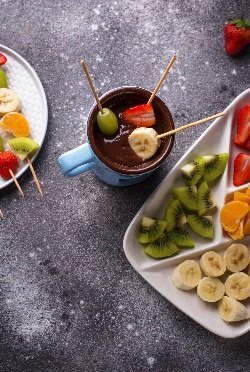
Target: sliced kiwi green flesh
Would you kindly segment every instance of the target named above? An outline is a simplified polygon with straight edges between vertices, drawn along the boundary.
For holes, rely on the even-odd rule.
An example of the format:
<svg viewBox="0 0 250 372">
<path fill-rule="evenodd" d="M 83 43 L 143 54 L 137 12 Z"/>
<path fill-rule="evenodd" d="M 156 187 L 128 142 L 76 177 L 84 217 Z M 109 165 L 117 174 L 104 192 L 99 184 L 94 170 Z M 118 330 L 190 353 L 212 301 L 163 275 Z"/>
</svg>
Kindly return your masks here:
<svg viewBox="0 0 250 372">
<path fill-rule="evenodd" d="M 170 231 L 177 227 L 182 226 L 187 222 L 187 220 L 180 203 L 179 200 L 174 199 L 169 202 L 169 203 L 166 209 L 165 214 L 165 219 L 167 222 L 167 231 Z"/>
<path fill-rule="evenodd" d="M 172 242 L 176 244 L 178 247 L 183 248 L 193 248 L 194 246 L 194 242 L 189 233 L 186 229 L 179 227 L 178 227 L 169 232 L 169 236 Z"/>
<path fill-rule="evenodd" d="M 202 176 L 204 172 L 204 166 L 205 162 L 203 158 L 199 156 L 200 157 L 197 157 L 191 162 L 183 166 L 181 169 L 182 174 L 187 185 L 195 185 L 199 181 Z"/>
<path fill-rule="evenodd" d="M 20 160 L 24 160 L 27 156 L 32 157 L 38 149 L 39 147 L 38 143 L 37 143 L 33 140 L 27 137 L 16 137 L 18 138 L 14 138 L 7 141 L 10 147 L 20 159 Z"/>
<path fill-rule="evenodd" d="M 8 88 L 8 84 L 6 75 L 3 69 L 1 67 L 0 70 L 0 88 Z"/>
<path fill-rule="evenodd" d="M 210 216 L 189 215 L 188 215 L 187 217 L 188 223 L 193 231 L 198 235 L 204 238 L 213 239 L 214 232 L 213 225 L 212 217 Z"/>
<path fill-rule="evenodd" d="M 228 154 L 226 153 L 221 153 L 221 154 L 202 156 L 202 157 L 205 163 L 204 168 L 204 180 L 210 182 L 208 181 L 212 181 L 216 179 L 221 175 L 222 175 L 225 169 L 227 162 L 228 158 Z"/>
<path fill-rule="evenodd" d="M 203 215 L 204 214 L 215 207 L 216 206 L 216 202 L 206 181 L 203 181 L 198 188 L 197 192 L 199 209 L 198 212 L 199 215 Z"/>
<path fill-rule="evenodd" d="M 179 200 L 182 206 L 186 209 L 192 211 L 197 211 L 199 208 L 198 203 L 197 190 L 195 186 L 186 186 L 184 187 L 180 187 L 172 189 L 172 192 L 175 198 Z"/>
<path fill-rule="evenodd" d="M 145 247 L 144 252 L 151 257 L 157 259 L 169 257 L 175 254 L 179 251 L 178 247 L 173 243 L 167 233 L 164 233 L 156 240 Z"/>
<path fill-rule="evenodd" d="M 149 243 L 155 241 L 163 232 L 166 229 L 167 223 L 166 221 L 158 219 L 153 219 L 148 217 L 144 217 L 137 237 L 138 242 L 143 243 Z"/>
<path fill-rule="evenodd" d="M 2 137 L 0 135 L 0 152 L 3 152 L 4 150 L 4 146 Z"/>
</svg>

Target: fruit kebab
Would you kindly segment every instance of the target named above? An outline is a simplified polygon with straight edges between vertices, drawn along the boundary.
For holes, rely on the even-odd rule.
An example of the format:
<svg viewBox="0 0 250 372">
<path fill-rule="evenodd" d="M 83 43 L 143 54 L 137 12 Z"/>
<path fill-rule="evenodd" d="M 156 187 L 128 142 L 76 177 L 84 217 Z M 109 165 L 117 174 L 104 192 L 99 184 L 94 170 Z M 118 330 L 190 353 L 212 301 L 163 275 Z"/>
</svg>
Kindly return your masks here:
<svg viewBox="0 0 250 372">
<path fill-rule="evenodd" d="M 132 132 L 128 138 L 128 141 L 131 148 L 138 156 L 145 160 L 150 158 L 154 156 L 160 146 L 160 138 L 166 137 L 189 128 L 196 125 L 202 124 L 213 119 L 223 116 L 227 113 L 222 112 L 211 116 L 185 125 L 165 133 L 159 135 L 153 128 L 149 128 L 141 127 L 136 129 Z"/>
<path fill-rule="evenodd" d="M 97 94 L 95 89 L 91 78 L 86 65 L 84 61 L 82 59 L 81 61 L 81 65 L 93 94 L 97 104 L 99 111 L 97 115 L 97 123 L 100 130 L 105 136 L 112 136 L 117 132 L 118 128 L 118 121 L 116 116 L 113 111 L 107 108 L 103 108 Z"/>
<path fill-rule="evenodd" d="M 174 62 L 176 59 L 176 55 L 173 55 L 171 59 L 163 73 L 160 79 L 146 104 L 137 105 L 127 109 L 122 113 L 122 117 L 124 121 L 131 125 L 138 127 L 149 127 L 154 125 L 156 121 L 152 104 L 153 99 L 167 75 Z"/>
</svg>

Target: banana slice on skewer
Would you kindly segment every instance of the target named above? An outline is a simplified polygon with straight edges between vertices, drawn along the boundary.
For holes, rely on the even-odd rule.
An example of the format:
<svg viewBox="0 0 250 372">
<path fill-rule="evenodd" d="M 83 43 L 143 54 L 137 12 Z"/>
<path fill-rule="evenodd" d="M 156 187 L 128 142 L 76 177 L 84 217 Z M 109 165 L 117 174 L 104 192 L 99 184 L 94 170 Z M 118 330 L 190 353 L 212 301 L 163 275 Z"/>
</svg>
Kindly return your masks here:
<svg viewBox="0 0 250 372">
<path fill-rule="evenodd" d="M 223 257 L 225 263 L 228 270 L 232 272 L 236 272 L 244 270 L 248 265 L 250 261 L 250 257 L 248 249 L 245 245 L 236 243 L 234 243 L 226 249 L 226 250 Z"/>
<path fill-rule="evenodd" d="M 200 265 L 201 269 L 205 275 L 212 277 L 218 277 L 224 274 L 226 270 L 226 266 L 222 257 L 218 253 L 211 251 L 209 251 L 202 255 L 200 261 Z"/>
<path fill-rule="evenodd" d="M 217 278 L 209 277 L 205 277 L 200 280 L 200 281 L 197 288 L 197 293 L 200 298 L 204 301 L 209 302 L 215 302 L 220 300 L 223 296 L 225 292 L 225 287 L 223 283 Z"/>
<path fill-rule="evenodd" d="M 219 310 L 219 314 L 222 319 L 227 322 L 242 321 L 240 320 L 249 319 L 250 315 L 246 308 L 243 304 L 236 300 L 232 298 L 227 296 L 223 296 L 223 297 L 219 303 L 218 310 Z"/>
<path fill-rule="evenodd" d="M 128 141 L 131 148 L 138 156 L 145 160 L 151 158 L 157 151 L 160 145 L 160 141 L 155 137 L 159 134 L 152 128 L 147 128 L 141 127 L 136 129 L 132 132 L 128 138 Z"/>
<path fill-rule="evenodd" d="M 16 93 L 9 89 L 5 88 L 1 88 L 0 91 L 0 116 L 2 116 L 10 112 L 19 112 L 21 108 L 21 104 L 19 99 Z"/>
<path fill-rule="evenodd" d="M 196 261 L 192 260 L 185 260 L 185 261 L 178 265 L 175 269 L 173 273 L 172 280 L 176 288 L 187 291 L 192 289 L 196 287 L 198 284 L 201 278 L 201 271 L 199 265 Z"/>
</svg>

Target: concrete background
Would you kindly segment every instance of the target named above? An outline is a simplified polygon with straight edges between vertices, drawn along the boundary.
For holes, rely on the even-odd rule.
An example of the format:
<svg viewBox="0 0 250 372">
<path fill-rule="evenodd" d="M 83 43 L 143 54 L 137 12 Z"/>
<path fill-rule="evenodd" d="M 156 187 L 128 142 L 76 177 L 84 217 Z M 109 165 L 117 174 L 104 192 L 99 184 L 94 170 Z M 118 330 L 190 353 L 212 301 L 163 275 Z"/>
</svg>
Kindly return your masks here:
<svg viewBox="0 0 250 372">
<path fill-rule="evenodd" d="M 163 298 L 138 275 L 126 260 L 122 247 L 122 240 L 127 227 L 139 208 L 176 162 L 207 127 L 201 126 L 177 135 L 173 150 L 167 161 L 151 178 L 141 184 L 127 188 L 114 188 L 106 186 L 90 172 L 73 179 L 66 179 L 61 175 L 57 165 L 57 158 L 63 152 L 81 144 L 85 137 L 86 115 L 94 101 L 79 66 L 79 59 L 84 56 L 92 73 L 100 95 L 111 88 L 130 84 L 152 89 L 173 52 L 177 53 L 177 62 L 158 95 L 168 104 L 177 125 L 221 111 L 240 93 L 249 87 L 250 50 L 238 58 L 230 58 L 223 52 L 223 25 L 229 17 L 249 15 L 249 4 L 248 0 L 170 1 L 156 0 L 152 2 L 143 0 L 103 1 L 0 1 L 1 43 L 13 49 L 29 61 L 37 72 L 45 88 L 49 109 L 49 123 L 46 141 L 35 165 L 46 195 L 42 200 L 37 193 L 29 173 L 25 174 L 20 181 L 27 195 L 23 200 L 14 189 L 8 189 L 1 197 L 1 206 L 7 218 L 0 222 L 0 339 L 0 371 L 120 371 L 245 371 L 249 369 L 249 334 L 233 340 L 226 340 L 211 334 L 186 316 Z"/>
</svg>

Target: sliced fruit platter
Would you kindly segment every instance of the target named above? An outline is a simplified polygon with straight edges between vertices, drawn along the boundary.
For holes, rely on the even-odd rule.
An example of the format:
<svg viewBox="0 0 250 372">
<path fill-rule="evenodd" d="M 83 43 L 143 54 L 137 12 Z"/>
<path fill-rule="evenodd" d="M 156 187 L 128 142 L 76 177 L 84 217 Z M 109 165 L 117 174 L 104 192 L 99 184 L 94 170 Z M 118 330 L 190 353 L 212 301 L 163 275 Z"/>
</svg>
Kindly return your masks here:
<svg viewBox="0 0 250 372">
<path fill-rule="evenodd" d="M 250 190 L 250 164 L 238 165 L 238 154 L 244 150 L 244 155 L 249 156 L 248 141 L 250 124 L 247 107 L 250 103 L 250 88 L 237 97 L 227 108 L 225 117 L 217 118 L 213 123 L 194 144 L 175 166 L 141 208 L 129 226 L 124 238 L 124 251 L 131 265 L 160 293 L 185 313 L 209 330 L 223 337 L 237 337 L 250 330 L 250 301 L 250 278 L 249 274 L 250 240 Z M 234 287 L 238 288 L 244 295 L 233 292 Z M 231 260 L 237 268 L 232 268 Z M 241 266 L 241 258 L 245 264 Z"/>
<path fill-rule="evenodd" d="M 29 166 L 25 159 L 32 161 L 37 154 L 44 140 L 47 128 L 48 112 L 46 97 L 41 82 L 32 67 L 18 54 L 5 46 L 0 45 L 0 143 L 0 189 L 4 188 L 13 181 L 13 177 L 18 178 Z M 12 171 L 14 176 L 11 176 Z"/>
</svg>

